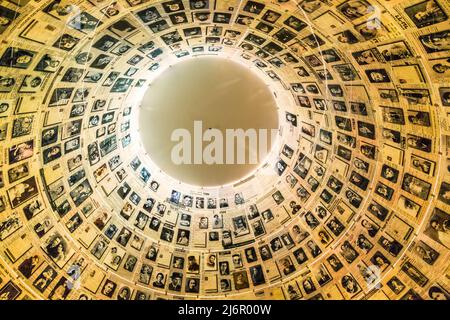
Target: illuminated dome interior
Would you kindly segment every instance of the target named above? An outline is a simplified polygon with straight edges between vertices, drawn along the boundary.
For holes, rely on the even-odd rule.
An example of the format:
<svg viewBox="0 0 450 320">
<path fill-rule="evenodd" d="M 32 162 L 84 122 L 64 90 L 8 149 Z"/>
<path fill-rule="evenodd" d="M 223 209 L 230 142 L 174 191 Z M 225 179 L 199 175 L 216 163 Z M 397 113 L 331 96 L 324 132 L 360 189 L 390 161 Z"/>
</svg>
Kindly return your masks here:
<svg viewBox="0 0 450 320">
<path fill-rule="evenodd" d="M 259 130 L 266 130 L 268 136 L 271 130 L 278 130 L 278 114 L 274 95 L 258 74 L 247 67 L 232 60 L 214 57 L 198 57 L 189 59 L 168 68 L 150 85 L 142 101 L 139 116 L 139 130 L 144 147 L 150 158 L 165 173 L 183 182 L 199 186 L 218 186 L 232 183 L 251 175 L 264 160 L 271 148 L 269 143 L 257 163 L 251 164 L 249 160 L 241 164 L 237 164 L 238 145 L 236 139 L 234 145 L 234 157 L 230 164 L 226 163 L 226 152 L 221 158 L 223 164 L 209 164 L 203 157 L 203 150 L 209 145 L 209 141 L 202 143 L 200 152 L 202 157 L 196 160 L 194 150 L 182 165 L 174 161 L 172 151 L 182 140 L 172 135 L 180 129 L 189 131 L 189 149 L 194 149 L 196 133 L 194 127 L 196 121 L 202 127 L 201 138 L 206 130 L 220 130 L 222 138 L 226 138 L 226 129 Z M 226 150 L 226 141 L 222 141 L 222 148 Z"/>
<path fill-rule="evenodd" d="M 154 1 L 138 0 L 20 0 L 9 0 L 0 2 L 0 298 L 11 299 L 350 299 L 440 299 L 449 297 L 450 127 L 449 116 L 450 42 L 448 25 L 449 3 L 443 0 L 255 1 L 195 0 Z M 167 135 L 177 128 L 191 128 L 193 120 L 204 120 L 204 129 L 249 128 L 277 129 L 277 136 L 266 156 L 253 166 L 170 166 Z"/>
</svg>

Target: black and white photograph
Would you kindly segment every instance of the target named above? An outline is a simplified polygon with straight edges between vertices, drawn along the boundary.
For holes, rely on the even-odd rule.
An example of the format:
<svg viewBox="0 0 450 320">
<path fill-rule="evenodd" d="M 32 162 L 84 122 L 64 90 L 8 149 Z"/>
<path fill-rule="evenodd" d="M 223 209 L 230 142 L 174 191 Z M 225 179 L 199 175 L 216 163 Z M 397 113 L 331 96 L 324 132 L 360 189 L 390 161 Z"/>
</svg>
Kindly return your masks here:
<svg viewBox="0 0 450 320">
<path fill-rule="evenodd" d="M 443 10 L 440 6 L 438 2 L 434 0 L 425 0 L 427 1 L 420 2 L 412 6 L 404 8 L 406 13 L 414 24 L 419 28 L 421 28 L 440 23 L 446 21 L 448 18 L 447 14 Z"/>
</svg>

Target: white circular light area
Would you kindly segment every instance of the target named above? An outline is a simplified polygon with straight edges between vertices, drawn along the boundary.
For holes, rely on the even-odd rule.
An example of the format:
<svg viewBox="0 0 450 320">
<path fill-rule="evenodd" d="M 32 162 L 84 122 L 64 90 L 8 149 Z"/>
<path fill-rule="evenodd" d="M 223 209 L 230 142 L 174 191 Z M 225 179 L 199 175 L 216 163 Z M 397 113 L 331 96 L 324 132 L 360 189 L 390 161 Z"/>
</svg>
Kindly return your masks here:
<svg viewBox="0 0 450 320">
<path fill-rule="evenodd" d="M 170 67 L 151 83 L 142 101 L 139 115 L 139 131 L 144 147 L 152 161 L 163 171 L 170 176 L 184 183 L 200 186 L 218 186 L 228 184 L 248 176 L 262 164 L 275 143 L 270 134 L 278 130 L 279 118 L 275 98 L 267 85 L 255 72 L 241 64 L 228 59 L 215 57 L 197 57 L 176 64 Z M 246 159 L 239 158 L 240 150 Z M 245 141 L 245 145 L 239 145 L 239 141 Z M 252 144 L 250 137 L 256 137 Z"/>
</svg>

